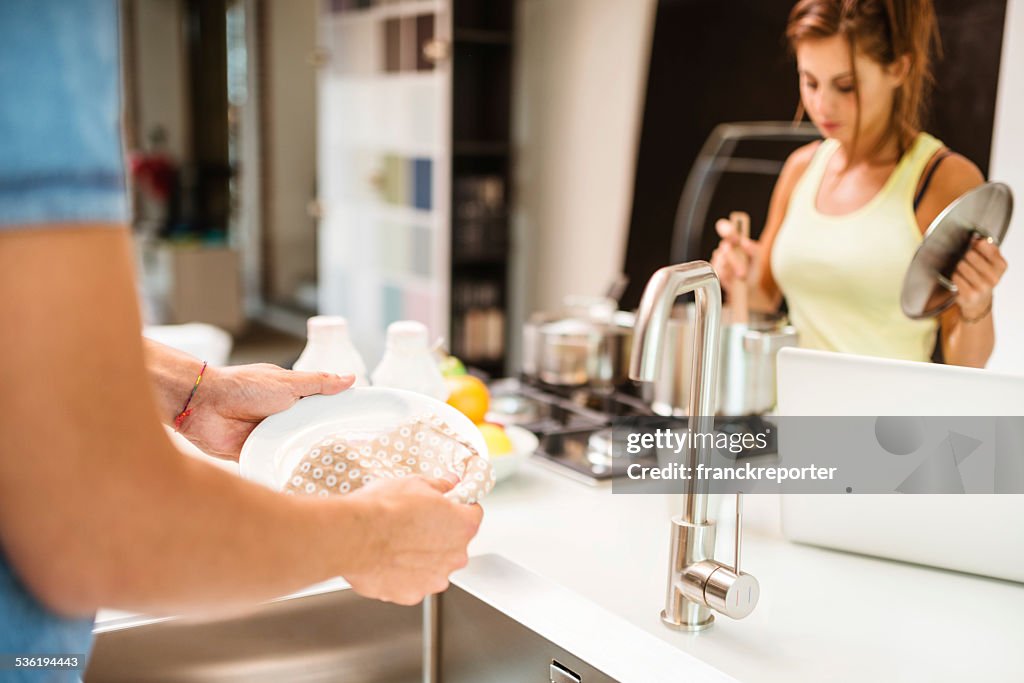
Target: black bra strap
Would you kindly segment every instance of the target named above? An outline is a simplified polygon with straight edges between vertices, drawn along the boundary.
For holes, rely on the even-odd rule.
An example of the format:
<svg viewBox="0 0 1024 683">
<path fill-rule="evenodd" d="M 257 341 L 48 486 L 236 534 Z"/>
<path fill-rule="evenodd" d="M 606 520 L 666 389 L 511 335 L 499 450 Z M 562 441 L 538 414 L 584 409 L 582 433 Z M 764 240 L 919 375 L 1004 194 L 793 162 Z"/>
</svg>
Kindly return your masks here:
<svg viewBox="0 0 1024 683">
<path fill-rule="evenodd" d="M 930 183 L 935 172 L 942 160 L 952 155 L 952 151 L 947 148 L 937 153 L 933 162 L 925 174 L 923 181 L 913 201 L 913 207 L 915 211 L 918 207 Z"/>
</svg>

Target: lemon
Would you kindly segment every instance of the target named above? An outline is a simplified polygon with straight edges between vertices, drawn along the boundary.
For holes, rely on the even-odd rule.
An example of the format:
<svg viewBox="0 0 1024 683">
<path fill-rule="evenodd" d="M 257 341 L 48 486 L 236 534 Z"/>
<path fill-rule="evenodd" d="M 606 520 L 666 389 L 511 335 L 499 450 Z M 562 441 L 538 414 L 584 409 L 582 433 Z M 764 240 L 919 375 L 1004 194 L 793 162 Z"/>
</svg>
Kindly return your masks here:
<svg viewBox="0 0 1024 683">
<path fill-rule="evenodd" d="M 512 453 L 514 449 L 512 444 L 504 428 L 499 425 L 490 423 L 482 423 L 477 425 L 484 437 L 490 456 L 494 457 L 498 457 Z"/>
</svg>

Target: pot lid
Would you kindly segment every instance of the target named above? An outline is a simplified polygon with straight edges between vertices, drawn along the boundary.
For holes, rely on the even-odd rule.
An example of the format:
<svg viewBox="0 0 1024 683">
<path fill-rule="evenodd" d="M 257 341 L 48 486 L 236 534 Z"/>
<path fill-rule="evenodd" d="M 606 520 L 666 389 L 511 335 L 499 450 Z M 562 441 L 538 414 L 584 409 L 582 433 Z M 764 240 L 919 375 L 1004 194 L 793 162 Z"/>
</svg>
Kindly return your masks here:
<svg viewBox="0 0 1024 683">
<path fill-rule="evenodd" d="M 1012 193 L 1006 184 L 990 182 L 966 192 L 942 211 L 930 225 L 910 264 L 904 280 L 901 297 L 902 311 L 912 319 L 922 319 L 936 316 L 955 302 L 957 291 L 950 279 L 975 234 L 991 239 L 997 246 L 1001 244 L 1007 231 L 1013 207 Z"/>
</svg>

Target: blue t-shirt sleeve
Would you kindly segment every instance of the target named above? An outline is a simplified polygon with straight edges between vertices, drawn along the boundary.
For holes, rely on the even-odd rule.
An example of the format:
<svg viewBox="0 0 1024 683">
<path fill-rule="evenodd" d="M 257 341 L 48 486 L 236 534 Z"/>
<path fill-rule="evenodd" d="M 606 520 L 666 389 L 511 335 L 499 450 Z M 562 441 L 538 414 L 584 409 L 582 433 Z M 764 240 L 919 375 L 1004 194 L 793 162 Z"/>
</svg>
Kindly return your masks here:
<svg viewBox="0 0 1024 683">
<path fill-rule="evenodd" d="M 125 222 L 126 202 L 120 123 L 120 85 L 118 11 L 117 0 L 1 0 L 0 5 L 0 230 L 28 224 L 82 222 Z"/>
</svg>

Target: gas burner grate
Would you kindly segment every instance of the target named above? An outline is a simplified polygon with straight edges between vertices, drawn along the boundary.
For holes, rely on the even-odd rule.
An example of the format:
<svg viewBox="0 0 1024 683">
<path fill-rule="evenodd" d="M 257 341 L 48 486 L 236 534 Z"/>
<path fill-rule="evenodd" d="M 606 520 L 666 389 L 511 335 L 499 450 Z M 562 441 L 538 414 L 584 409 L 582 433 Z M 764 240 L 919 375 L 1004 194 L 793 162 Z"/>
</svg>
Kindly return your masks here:
<svg viewBox="0 0 1024 683">
<path fill-rule="evenodd" d="M 539 438 L 539 447 L 534 457 L 567 469 L 593 483 L 611 478 L 625 476 L 629 465 L 638 464 L 645 468 L 657 466 L 657 457 L 652 452 L 630 457 L 612 457 L 609 451 L 610 437 L 600 438 L 609 431 L 617 418 L 640 417 L 659 417 L 639 398 L 623 391 L 601 392 L 578 388 L 572 389 L 521 381 L 517 379 L 504 379 L 491 384 L 492 405 L 515 405 L 517 409 L 514 423 L 533 432 Z M 715 420 L 716 429 L 727 433 L 762 432 L 766 426 L 762 417 L 720 417 Z M 770 440 L 767 449 L 746 451 L 735 455 L 741 457 L 775 454 L 776 450 L 774 440 Z M 664 417 L 666 427 L 677 424 L 686 417 Z M 491 414 L 490 418 L 502 423 L 504 416 Z"/>
</svg>

